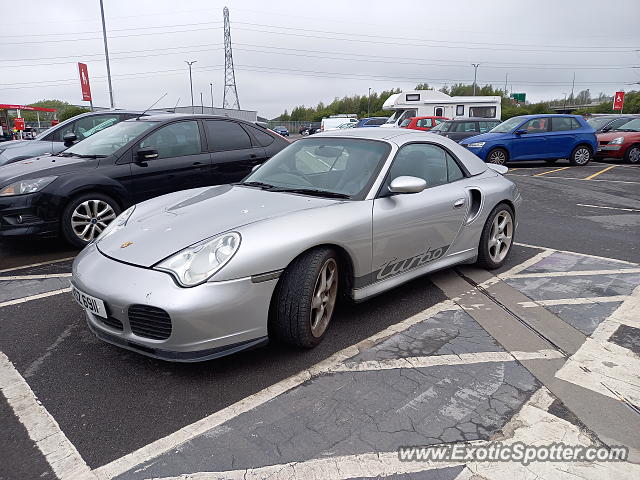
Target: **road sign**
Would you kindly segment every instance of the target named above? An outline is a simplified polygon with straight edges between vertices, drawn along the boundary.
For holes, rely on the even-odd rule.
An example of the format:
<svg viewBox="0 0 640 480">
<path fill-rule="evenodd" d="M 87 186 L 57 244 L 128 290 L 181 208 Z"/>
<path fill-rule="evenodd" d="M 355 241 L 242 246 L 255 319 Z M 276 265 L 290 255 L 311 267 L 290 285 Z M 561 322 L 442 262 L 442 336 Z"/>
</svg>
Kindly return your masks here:
<svg viewBox="0 0 640 480">
<path fill-rule="evenodd" d="M 512 99 L 519 103 L 525 103 L 526 99 L 526 93 L 512 93 L 511 96 Z"/>
<path fill-rule="evenodd" d="M 615 93 L 613 105 L 613 110 L 618 110 L 622 111 L 623 107 L 624 101 L 625 92 L 621 91 Z"/>
<path fill-rule="evenodd" d="M 92 99 L 89 81 L 88 69 L 86 64 L 78 62 L 78 66 L 81 86 L 82 94 L 82 101 L 91 101 Z"/>
<path fill-rule="evenodd" d="M 14 127 L 15 129 L 20 131 L 24 131 L 25 127 L 25 122 L 24 118 L 15 118 L 14 121 Z"/>
</svg>

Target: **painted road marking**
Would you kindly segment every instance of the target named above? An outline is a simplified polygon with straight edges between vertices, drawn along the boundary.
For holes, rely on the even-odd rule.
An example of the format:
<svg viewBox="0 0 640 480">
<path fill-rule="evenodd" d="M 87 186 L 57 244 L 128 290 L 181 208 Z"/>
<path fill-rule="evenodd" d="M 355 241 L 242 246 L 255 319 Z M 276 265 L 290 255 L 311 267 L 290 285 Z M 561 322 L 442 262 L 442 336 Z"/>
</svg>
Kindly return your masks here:
<svg viewBox="0 0 640 480">
<path fill-rule="evenodd" d="M 27 265 L 8 268 L 0 270 L 0 274 L 1 273 L 12 271 L 25 269 L 39 266 L 48 265 L 56 263 L 64 262 L 65 261 L 72 260 L 76 257 L 66 257 L 66 258 L 55 260 L 48 261 Z"/>
<path fill-rule="evenodd" d="M 520 278 L 549 277 L 581 276 L 604 275 L 631 274 L 640 273 L 640 268 L 629 268 L 625 269 L 594 270 L 576 271 L 548 272 L 525 273 L 521 273 L 513 275 L 510 277 L 515 279 Z"/>
<path fill-rule="evenodd" d="M 4 307 L 22 303 L 47 297 L 60 294 L 67 293 L 71 291 L 70 287 L 66 288 L 43 293 L 21 298 L 7 301 L 3 302 L 0 302 L 0 307 Z"/>
<path fill-rule="evenodd" d="M 462 353 L 458 355 L 440 355 L 398 358 L 357 362 L 348 362 L 331 369 L 331 372 L 353 372 L 372 371 L 413 368 L 422 368 L 438 366 L 464 365 L 482 363 L 496 363 L 509 362 L 517 360 L 532 360 L 565 358 L 558 350 L 545 349 L 533 352 L 522 352 L 518 351 L 512 352 L 492 352 Z"/>
<path fill-rule="evenodd" d="M 15 368 L 4 353 L 0 352 L 0 390 L 7 400 L 9 404 L 21 423 L 26 429 L 29 436 L 44 456 L 58 478 L 62 480 L 67 480 L 95 478 L 75 447 L 64 434 L 55 420 L 40 403 L 27 383 Z"/>
<path fill-rule="evenodd" d="M 571 168 L 572 167 L 562 167 L 557 169 L 556 169 L 540 173 L 532 175 L 535 177 L 540 176 L 541 176 L 556 172 L 564 170 Z"/>
<path fill-rule="evenodd" d="M 640 184 L 640 182 L 636 181 L 611 180 L 608 179 L 594 179 L 591 181 L 598 182 L 609 182 L 613 183 L 632 184 Z M 545 178 L 550 178 L 566 180 L 577 180 L 582 181 L 586 178 L 567 177 L 555 176 L 549 176 Z M 512 174 L 508 172 L 504 175 L 518 176 L 531 178 L 531 175 L 516 174 Z"/>
<path fill-rule="evenodd" d="M 440 312 L 448 310 L 459 310 L 452 300 L 445 300 L 416 314 L 334 354 L 326 359 L 294 375 L 272 385 L 229 406 L 152 443 L 94 470 L 99 479 L 109 479 L 115 477 L 180 445 L 244 413 L 253 409 L 298 386 L 315 376 L 325 373 L 379 341 L 396 333 L 401 332 L 418 323 Z"/>
<path fill-rule="evenodd" d="M 34 280 L 54 278 L 64 278 L 71 277 L 73 273 L 59 273 L 57 274 L 52 274 L 30 275 L 19 275 L 3 277 L 0 276 L 0 281 L 28 280 Z"/>
<path fill-rule="evenodd" d="M 570 298 L 547 300 L 541 300 L 525 302 L 519 302 L 519 305 L 525 308 L 530 308 L 542 306 L 570 305 L 589 304 L 624 301 L 628 299 L 629 295 L 616 295 L 618 296 L 598 297 L 590 297 Z"/>
<path fill-rule="evenodd" d="M 625 264 L 632 265 L 638 265 L 640 264 L 618 259 L 600 256 L 582 253 L 575 252 L 566 250 L 554 249 L 547 247 L 528 244 L 520 242 L 514 242 L 514 245 L 535 249 L 542 250 L 550 250 L 551 253 L 558 252 L 563 253 L 601 260 L 606 261 Z"/>
<path fill-rule="evenodd" d="M 626 208 L 619 207 L 603 206 L 594 205 L 586 204 L 577 204 L 575 205 L 580 206 L 594 208 L 606 209 L 617 210 L 627 211 L 634 212 L 640 212 L 640 209 Z"/>
<path fill-rule="evenodd" d="M 590 180 L 616 167 L 618 165 L 611 165 L 607 167 L 583 179 L 586 180 Z"/>
</svg>

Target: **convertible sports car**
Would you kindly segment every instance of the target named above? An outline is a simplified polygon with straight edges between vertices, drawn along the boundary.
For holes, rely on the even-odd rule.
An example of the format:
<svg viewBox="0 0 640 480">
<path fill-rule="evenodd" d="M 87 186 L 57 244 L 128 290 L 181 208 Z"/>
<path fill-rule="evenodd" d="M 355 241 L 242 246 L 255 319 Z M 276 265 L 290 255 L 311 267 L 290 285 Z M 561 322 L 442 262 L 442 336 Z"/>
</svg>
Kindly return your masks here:
<svg viewBox="0 0 640 480">
<path fill-rule="evenodd" d="M 315 346 L 323 339 L 338 299 L 360 301 L 432 271 L 473 261 L 489 269 L 501 266 L 509 254 L 516 230 L 516 211 L 522 199 L 513 183 L 501 175 L 507 167 L 486 164 L 465 148 L 444 137 L 405 129 L 371 129 L 337 130 L 299 140 L 278 153 L 239 183 L 174 192 L 136 205 L 123 212 L 73 262 L 72 295 L 86 311 L 89 328 L 102 340 L 146 355 L 171 361 L 194 361 L 215 358 L 276 339 L 307 348 Z"/>
</svg>

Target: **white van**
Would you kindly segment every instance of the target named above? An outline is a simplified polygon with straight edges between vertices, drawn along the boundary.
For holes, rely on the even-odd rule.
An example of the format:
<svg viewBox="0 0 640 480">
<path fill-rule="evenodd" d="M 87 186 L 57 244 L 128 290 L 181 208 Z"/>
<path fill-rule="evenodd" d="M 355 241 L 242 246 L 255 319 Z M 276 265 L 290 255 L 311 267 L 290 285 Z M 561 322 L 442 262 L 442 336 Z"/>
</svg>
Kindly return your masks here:
<svg viewBox="0 0 640 480">
<path fill-rule="evenodd" d="M 383 110 L 395 110 L 393 114 L 382 127 L 399 127 L 404 119 L 419 116 L 426 116 L 445 117 L 450 119 L 462 117 L 476 117 L 501 119 L 501 96 L 460 96 L 452 97 L 442 92 L 434 90 L 418 90 L 393 94 L 386 100 L 383 106 Z"/>
<path fill-rule="evenodd" d="M 331 116 L 327 118 L 323 118 L 321 122 L 321 126 L 320 131 L 337 130 L 340 125 L 347 123 L 357 123 L 358 121 L 357 117 L 343 115 L 345 116 Z"/>
</svg>

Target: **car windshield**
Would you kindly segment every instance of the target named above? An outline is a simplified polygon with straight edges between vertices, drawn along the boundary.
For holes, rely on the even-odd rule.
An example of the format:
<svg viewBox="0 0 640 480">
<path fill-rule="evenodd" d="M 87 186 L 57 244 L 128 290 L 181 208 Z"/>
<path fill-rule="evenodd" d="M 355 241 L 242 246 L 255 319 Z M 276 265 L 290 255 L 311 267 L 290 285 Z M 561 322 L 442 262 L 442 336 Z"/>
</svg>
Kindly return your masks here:
<svg viewBox="0 0 640 480">
<path fill-rule="evenodd" d="M 117 124 L 111 127 L 96 133 L 83 141 L 74 145 L 63 152 L 62 155 L 93 156 L 108 156 L 144 132 L 155 126 L 159 122 L 145 121 L 125 121 Z"/>
<path fill-rule="evenodd" d="M 407 111 L 405 110 L 396 110 L 393 115 L 392 115 L 387 119 L 386 123 L 389 124 L 395 124 L 398 119 L 403 116 L 403 114 Z"/>
<path fill-rule="evenodd" d="M 617 131 L 627 131 L 636 132 L 640 131 L 640 118 L 639 118 L 629 121 L 629 122 L 615 128 L 614 130 Z"/>
<path fill-rule="evenodd" d="M 246 178 L 242 183 L 255 185 L 266 189 L 278 191 L 289 190 L 321 196 L 342 196 L 350 198 L 363 194 L 370 187 L 388 155 L 390 147 L 387 143 L 375 140 L 344 138 L 311 138 L 297 141 L 274 156 Z"/>
<path fill-rule="evenodd" d="M 612 121 L 610 117 L 592 117 L 586 120 L 589 125 L 596 130 L 597 130 Z"/>
<path fill-rule="evenodd" d="M 401 127 L 405 127 L 409 125 L 411 121 L 411 118 L 410 118 L 403 120 L 400 125 Z"/>
<path fill-rule="evenodd" d="M 508 133 L 514 130 L 524 119 L 520 117 L 513 117 L 501 123 L 492 129 L 491 128 L 490 133 Z"/>
<path fill-rule="evenodd" d="M 431 132 L 447 132 L 451 124 L 451 122 L 441 122 L 431 129 Z"/>
</svg>

